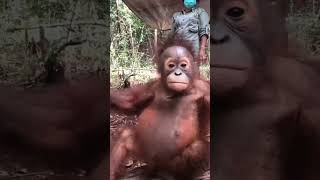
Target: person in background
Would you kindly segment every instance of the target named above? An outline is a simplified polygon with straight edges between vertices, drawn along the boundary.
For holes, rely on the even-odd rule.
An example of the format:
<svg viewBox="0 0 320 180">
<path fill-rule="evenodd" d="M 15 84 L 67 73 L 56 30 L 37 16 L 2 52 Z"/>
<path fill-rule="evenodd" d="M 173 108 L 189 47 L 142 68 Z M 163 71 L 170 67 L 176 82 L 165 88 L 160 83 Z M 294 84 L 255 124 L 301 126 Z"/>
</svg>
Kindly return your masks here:
<svg viewBox="0 0 320 180">
<path fill-rule="evenodd" d="M 206 50 L 207 41 L 209 36 L 209 17 L 207 12 L 202 8 L 198 7 L 199 0 L 182 0 L 184 7 L 181 11 L 174 13 L 172 20 L 172 26 L 171 30 L 170 35 L 178 35 L 184 39 L 192 42 L 195 53 L 203 63 L 207 59 Z"/>
</svg>

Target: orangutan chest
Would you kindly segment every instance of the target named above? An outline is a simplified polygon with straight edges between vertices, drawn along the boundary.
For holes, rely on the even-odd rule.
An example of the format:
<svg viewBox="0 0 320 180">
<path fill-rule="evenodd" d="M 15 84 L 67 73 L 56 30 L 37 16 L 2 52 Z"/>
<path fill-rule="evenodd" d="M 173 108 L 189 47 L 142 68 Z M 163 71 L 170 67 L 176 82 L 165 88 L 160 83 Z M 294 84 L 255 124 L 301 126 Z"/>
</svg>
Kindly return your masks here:
<svg viewBox="0 0 320 180">
<path fill-rule="evenodd" d="M 174 107 L 172 104 L 168 104 L 168 106 L 161 108 L 152 105 L 148 108 L 146 108 L 139 118 L 138 122 L 137 131 L 138 139 L 140 139 L 140 144 L 144 151 L 154 158 L 159 157 L 170 157 L 193 142 L 198 134 L 198 115 L 197 106 L 194 104 L 178 104 Z"/>
</svg>

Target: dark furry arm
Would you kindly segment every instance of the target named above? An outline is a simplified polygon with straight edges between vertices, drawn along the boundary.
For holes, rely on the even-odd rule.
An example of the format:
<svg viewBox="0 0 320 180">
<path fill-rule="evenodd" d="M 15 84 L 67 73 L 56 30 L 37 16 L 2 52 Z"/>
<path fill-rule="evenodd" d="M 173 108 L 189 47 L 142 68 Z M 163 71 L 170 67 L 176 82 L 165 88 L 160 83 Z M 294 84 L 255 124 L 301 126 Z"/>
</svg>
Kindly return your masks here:
<svg viewBox="0 0 320 180">
<path fill-rule="evenodd" d="M 126 112 L 133 112 L 143 108 L 153 99 L 154 95 L 154 87 L 157 82 L 158 81 L 152 81 L 148 83 L 143 85 L 138 85 L 128 89 L 118 90 L 114 90 L 113 88 L 110 92 L 110 100 L 111 106 L 114 106 L 121 110 L 123 110 Z"/>
</svg>

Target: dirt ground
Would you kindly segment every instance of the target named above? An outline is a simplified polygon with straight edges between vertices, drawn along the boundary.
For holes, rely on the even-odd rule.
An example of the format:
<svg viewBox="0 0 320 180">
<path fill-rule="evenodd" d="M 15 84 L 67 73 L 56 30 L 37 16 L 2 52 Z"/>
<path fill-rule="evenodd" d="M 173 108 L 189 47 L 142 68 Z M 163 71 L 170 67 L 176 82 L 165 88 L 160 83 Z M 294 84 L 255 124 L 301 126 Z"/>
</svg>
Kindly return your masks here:
<svg viewBox="0 0 320 180">
<path fill-rule="evenodd" d="M 1 146 L 0 151 L 0 180 L 84 180 L 88 174 L 85 170 L 81 169 L 76 169 L 64 170 L 54 169 L 48 166 L 47 163 L 39 159 L 36 155 L 32 155 L 27 152 L 9 147 Z"/>
<path fill-rule="evenodd" d="M 137 118 L 135 115 L 129 116 L 128 116 L 115 110 L 111 110 L 110 113 L 110 123 L 111 139 L 116 139 L 117 137 L 117 135 L 122 128 L 127 127 L 132 127 L 136 125 L 137 123 Z M 128 173 L 135 170 L 136 169 L 145 165 L 143 162 L 140 162 L 135 160 L 131 158 L 129 158 L 125 164 L 127 173 Z"/>
</svg>

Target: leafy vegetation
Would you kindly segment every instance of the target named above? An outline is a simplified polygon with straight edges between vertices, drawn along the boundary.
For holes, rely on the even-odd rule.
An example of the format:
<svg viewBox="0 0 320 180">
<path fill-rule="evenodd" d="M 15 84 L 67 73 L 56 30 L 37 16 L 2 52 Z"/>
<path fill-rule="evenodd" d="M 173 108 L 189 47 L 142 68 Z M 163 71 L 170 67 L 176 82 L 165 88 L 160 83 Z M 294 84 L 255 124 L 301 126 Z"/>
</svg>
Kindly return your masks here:
<svg viewBox="0 0 320 180">
<path fill-rule="evenodd" d="M 110 50 L 111 56 L 111 69 L 119 67 L 129 67 L 140 68 L 148 66 L 151 64 L 150 58 L 151 60 L 150 54 L 152 54 L 152 49 L 148 48 L 152 46 L 153 30 L 145 24 L 120 0 L 116 0 L 111 2 L 111 16 L 110 14 L 111 22 L 111 46 Z"/>
<path fill-rule="evenodd" d="M 3 0 L 0 4 L 0 81 L 3 83 L 30 85 L 46 83 L 48 78 L 49 74 L 55 71 L 56 67 L 62 66 L 66 79 L 73 79 L 80 75 L 98 71 L 106 68 L 106 53 L 108 45 L 107 33 L 108 27 L 105 23 L 109 13 L 109 6 L 108 1 L 102 0 L 70 0 L 66 1 L 62 0 Z M 41 29 L 43 29 L 43 37 L 41 37 Z M 105 39 L 100 37 L 106 37 Z"/>
<path fill-rule="evenodd" d="M 303 44 L 306 49 L 311 53 L 315 55 L 320 55 L 320 1 L 318 0 L 307 0 L 306 3 L 305 7 L 298 9 L 293 8 L 292 3 L 291 1 L 291 7 L 289 13 L 288 22 L 289 32 L 299 39 Z"/>
</svg>

